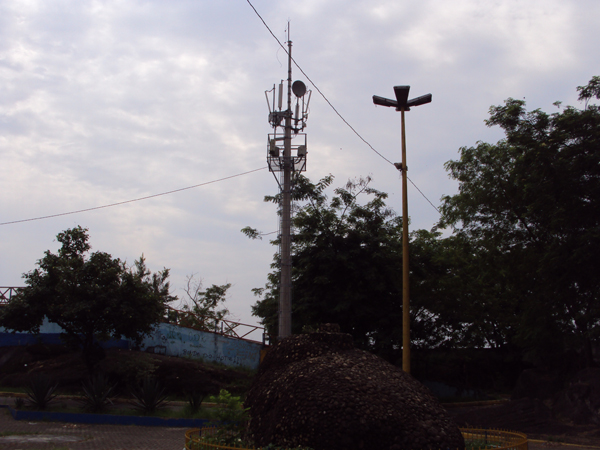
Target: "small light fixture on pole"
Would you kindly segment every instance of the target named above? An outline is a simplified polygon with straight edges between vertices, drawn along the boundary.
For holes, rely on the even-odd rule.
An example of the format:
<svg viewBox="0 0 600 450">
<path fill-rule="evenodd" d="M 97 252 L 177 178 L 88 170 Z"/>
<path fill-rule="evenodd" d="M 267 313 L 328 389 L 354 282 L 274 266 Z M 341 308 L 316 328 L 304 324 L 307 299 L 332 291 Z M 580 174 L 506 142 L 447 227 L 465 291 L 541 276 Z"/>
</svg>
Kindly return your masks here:
<svg viewBox="0 0 600 450">
<path fill-rule="evenodd" d="M 409 111 L 411 106 L 417 106 L 431 102 L 432 98 L 432 94 L 428 94 L 409 100 L 408 98 L 410 86 L 395 86 L 394 89 L 396 100 L 389 99 L 373 95 L 373 104 L 382 106 L 393 107 L 401 113 L 402 162 L 394 164 L 397 169 L 401 171 L 402 175 L 402 214 L 403 236 L 402 242 L 403 252 L 403 280 L 402 284 L 403 290 L 402 315 L 403 319 L 402 354 L 402 367 L 405 372 L 410 373 L 410 332 L 409 259 L 408 213 L 407 182 L 406 148 L 405 125 L 405 111 Z"/>
</svg>

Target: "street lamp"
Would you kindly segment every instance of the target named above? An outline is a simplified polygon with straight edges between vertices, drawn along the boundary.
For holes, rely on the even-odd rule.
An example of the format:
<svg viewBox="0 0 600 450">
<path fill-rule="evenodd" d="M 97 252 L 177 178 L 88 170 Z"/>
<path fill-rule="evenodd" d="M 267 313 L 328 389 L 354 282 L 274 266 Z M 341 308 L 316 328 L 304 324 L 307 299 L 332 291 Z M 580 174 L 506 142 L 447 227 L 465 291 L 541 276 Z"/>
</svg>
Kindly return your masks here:
<svg viewBox="0 0 600 450">
<path fill-rule="evenodd" d="M 373 104 L 389 107 L 395 107 L 401 114 L 402 162 L 394 164 L 397 169 L 401 171 L 402 175 L 402 213 L 403 235 L 402 241 L 403 247 L 403 291 L 402 316 L 403 320 L 402 353 L 402 367 L 405 372 L 410 373 L 410 318 L 409 309 L 410 305 L 409 296 L 409 252 L 408 219 L 407 176 L 406 153 L 405 120 L 405 111 L 409 111 L 411 106 L 417 106 L 431 102 L 432 95 L 428 94 L 408 100 L 410 86 L 395 86 L 394 89 L 396 100 L 389 99 L 373 95 Z"/>
</svg>

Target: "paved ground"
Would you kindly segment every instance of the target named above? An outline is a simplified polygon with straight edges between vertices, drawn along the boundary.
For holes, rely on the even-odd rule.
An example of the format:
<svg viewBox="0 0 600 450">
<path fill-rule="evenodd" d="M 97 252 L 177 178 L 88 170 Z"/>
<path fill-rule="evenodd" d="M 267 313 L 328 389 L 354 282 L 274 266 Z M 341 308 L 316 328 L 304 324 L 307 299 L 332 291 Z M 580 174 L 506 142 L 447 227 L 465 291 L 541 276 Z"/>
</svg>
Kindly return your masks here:
<svg viewBox="0 0 600 450">
<path fill-rule="evenodd" d="M 123 450 L 182 450 L 184 446 L 184 437 L 186 428 L 175 428 L 105 425 L 70 424 L 55 422 L 38 422 L 18 421 L 14 420 L 6 408 L 0 408 L 0 450 L 7 450 Z M 551 442 L 534 441 L 529 443 L 529 450 L 600 450 L 600 446 L 581 446 Z"/>
<path fill-rule="evenodd" d="M 0 408 L 0 450 L 31 450 L 35 449 L 88 450 L 182 450 L 184 446 L 184 437 L 186 428 L 146 427 L 107 425 L 70 424 L 55 422 L 31 422 L 14 420 L 6 408 Z"/>
</svg>

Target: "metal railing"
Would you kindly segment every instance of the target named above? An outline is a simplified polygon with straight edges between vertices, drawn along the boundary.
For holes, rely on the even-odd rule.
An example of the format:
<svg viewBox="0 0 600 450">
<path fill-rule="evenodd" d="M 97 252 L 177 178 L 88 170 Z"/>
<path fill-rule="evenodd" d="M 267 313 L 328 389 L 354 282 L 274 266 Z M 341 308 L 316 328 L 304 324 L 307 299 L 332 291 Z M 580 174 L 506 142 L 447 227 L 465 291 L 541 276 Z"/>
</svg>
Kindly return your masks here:
<svg viewBox="0 0 600 450">
<path fill-rule="evenodd" d="M 262 343 L 265 343 L 266 336 L 264 328 L 260 326 L 231 321 L 224 319 L 217 320 L 209 316 L 201 316 L 188 311 L 177 310 L 168 306 L 166 306 L 166 313 L 165 322 L 175 325 L 200 331 L 210 332 L 240 339 L 249 340 L 256 342 L 261 342 L 254 339 L 250 339 L 249 335 L 257 331 L 261 333 Z"/>
<path fill-rule="evenodd" d="M 249 340 L 256 342 L 262 342 L 259 340 L 249 338 L 252 333 L 259 332 L 263 344 L 265 343 L 266 337 L 264 328 L 256 325 L 252 325 L 235 322 L 223 319 L 215 321 L 214 318 L 196 315 L 188 311 L 182 311 L 166 306 L 165 322 L 180 326 L 197 330 L 215 333 L 240 339 Z M 8 304 L 12 298 L 22 287 L 0 287 L 0 306 Z"/>
<path fill-rule="evenodd" d="M 201 429 L 192 429 L 187 431 L 185 435 L 185 450 L 261 450 L 254 447 L 250 447 L 244 446 L 241 442 L 239 445 L 218 443 L 212 438 L 219 434 L 219 427 L 205 427 Z M 201 439 L 201 436 L 207 437 L 208 434 L 209 439 Z"/>
<path fill-rule="evenodd" d="M 490 429 L 460 428 L 461 432 L 466 442 L 470 444 L 466 448 L 475 449 L 484 449 L 505 450 L 528 450 L 528 440 L 526 435 L 519 432 Z"/>
<path fill-rule="evenodd" d="M 0 305 L 4 305 L 8 303 L 14 295 L 16 295 L 17 291 L 23 287 L 0 287 Z"/>
<path fill-rule="evenodd" d="M 467 444 L 466 448 L 469 450 L 482 450 L 486 449 L 503 450 L 528 450 L 528 440 L 526 435 L 520 432 L 486 429 L 462 428 L 460 430 Z M 261 450 L 254 447 L 237 446 L 234 444 L 221 444 L 201 439 L 202 435 L 207 435 L 214 436 L 217 429 L 213 426 L 200 429 L 194 429 L 188 430 L 185 434 L 185 450 Z"/>
</svg>

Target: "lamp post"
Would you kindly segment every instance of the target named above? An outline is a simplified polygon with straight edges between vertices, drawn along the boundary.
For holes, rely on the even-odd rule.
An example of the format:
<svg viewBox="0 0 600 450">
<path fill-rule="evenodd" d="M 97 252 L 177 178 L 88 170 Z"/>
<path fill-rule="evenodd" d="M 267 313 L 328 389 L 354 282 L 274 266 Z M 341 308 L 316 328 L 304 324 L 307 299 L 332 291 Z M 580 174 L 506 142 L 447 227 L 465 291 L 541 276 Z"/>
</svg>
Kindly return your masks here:
<svg viewBox="0 0 600 450">
<path fill-rule="evenodd" d="M 403 331 L 402 338 L 402 367 L 405 372 L 410 373 L 410 315 L 409 264 L 408 210 L 407 181 L 406 147 L 405 124 L 405 111 L 409 111 L 411 106 L 416 106 L 428 103 L 432 101 L 432 95 L 428 94 L 409 100 L 408 98 L 410 86 L 395 86 L 394 89 L 396 100 L 389 99 L 373 95 L 373 103 L 380 106 L 394 107 L 401 112 L 401 130 L 402 162 L 394 164 L 397 169 L 401 171 L 402 175 L 402 214 L 403 236 L 402 240 L 403 252 L 403 270 L 402 285 L 403 289 L 402 318 Z"/>
</svg>

